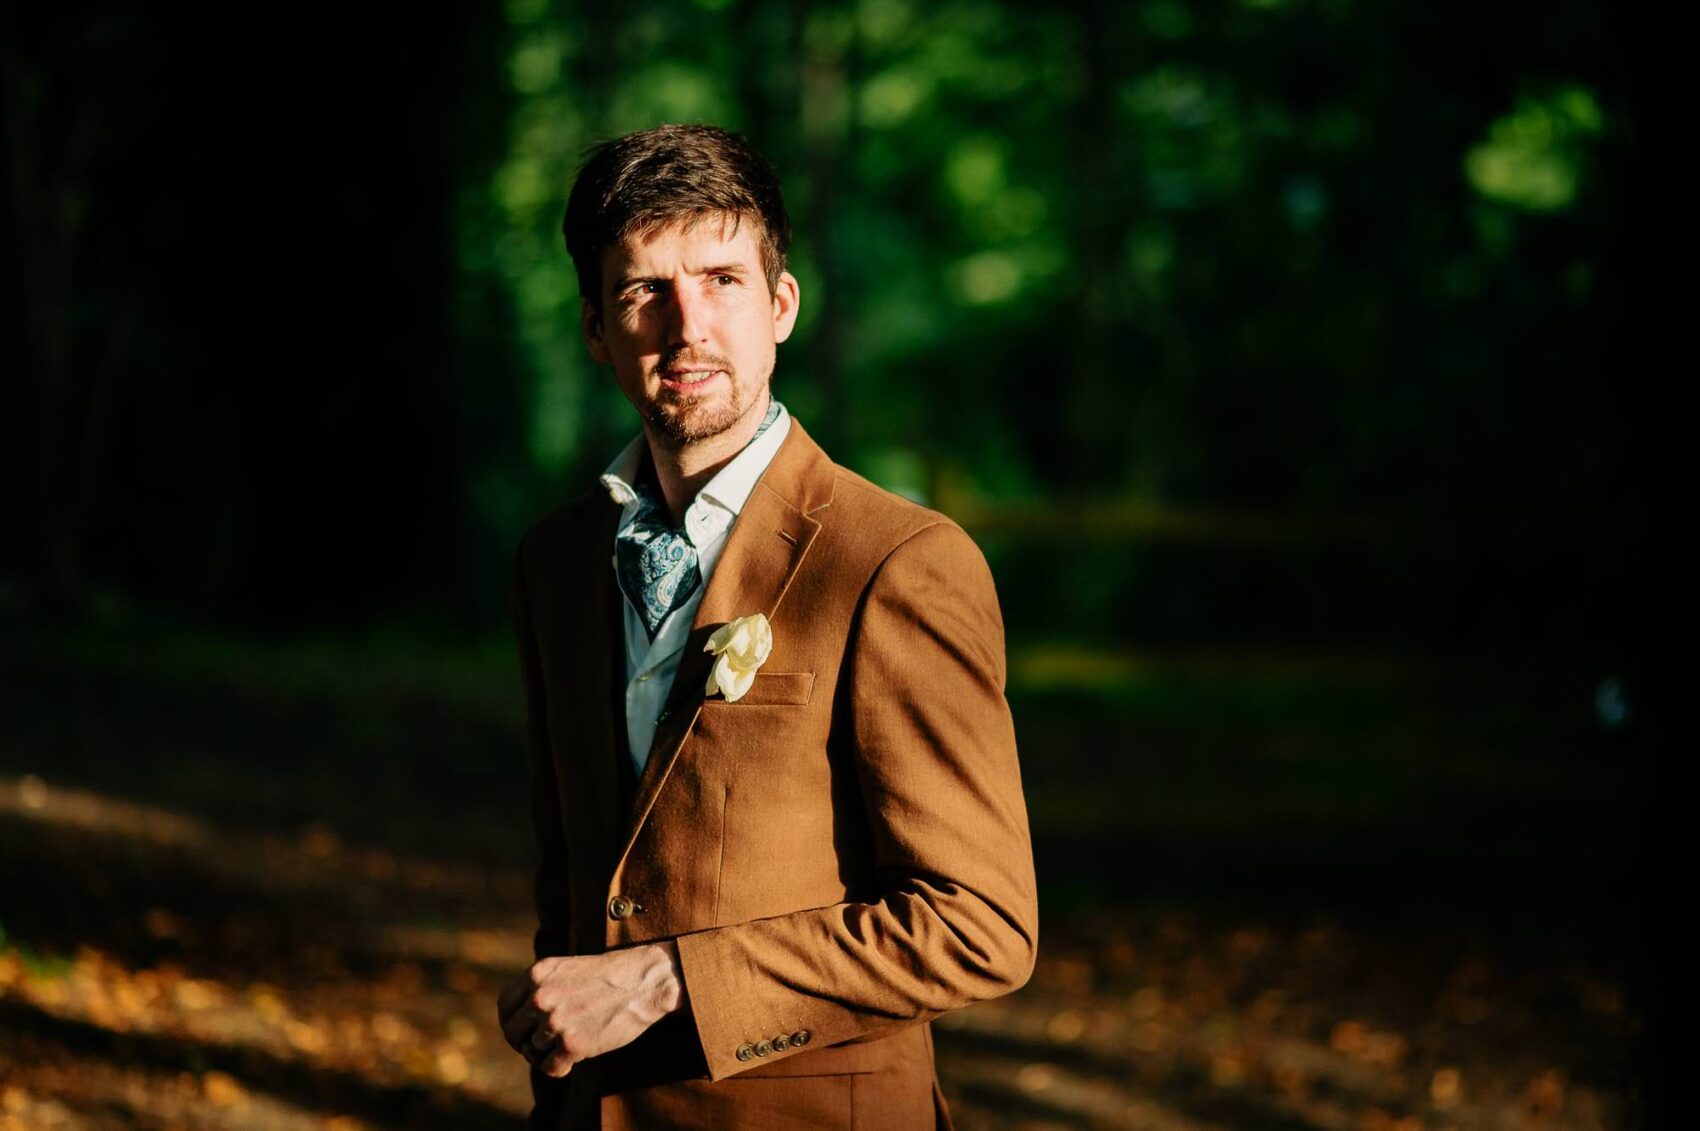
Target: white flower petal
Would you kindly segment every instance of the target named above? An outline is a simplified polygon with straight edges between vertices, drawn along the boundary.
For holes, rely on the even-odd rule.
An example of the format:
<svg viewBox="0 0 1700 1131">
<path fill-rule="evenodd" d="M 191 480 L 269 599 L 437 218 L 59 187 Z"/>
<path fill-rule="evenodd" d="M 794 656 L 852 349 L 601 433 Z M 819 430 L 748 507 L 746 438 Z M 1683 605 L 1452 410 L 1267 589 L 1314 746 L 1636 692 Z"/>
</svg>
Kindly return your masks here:
<svg viewBox="0 0 1700 1131">
<path fill-rule="evenodd" d="M 715 662 L 714 669 L 717 686 L 722 694 L 730 697 L 729 692 L 736 687 L 739 677 L 737 668 L 729 654 L 723 653 Z"/>
<path fill-rule="evenodd" d="M 744 671 L 735 670 L 732 674 L 729 685 L 725 687 L 727 701 L 735 701 L 742 697 L 749 689 L 753 682 L 756 673 L 752 670 Z"/>
<path fill-rule="evenodd" d="M 758 612 L 737 618 L 723 625 L 710 635 L 704 646 L 705 651 L 714 652 L 715 657 L 706 686 L 709 696 L 720 690 L 730 702 L 742 696 L 753 682 L 756 671 L 767 659 L 771 651 L 773 639 L 772 629 L 764 614 Z"/>
</svg>

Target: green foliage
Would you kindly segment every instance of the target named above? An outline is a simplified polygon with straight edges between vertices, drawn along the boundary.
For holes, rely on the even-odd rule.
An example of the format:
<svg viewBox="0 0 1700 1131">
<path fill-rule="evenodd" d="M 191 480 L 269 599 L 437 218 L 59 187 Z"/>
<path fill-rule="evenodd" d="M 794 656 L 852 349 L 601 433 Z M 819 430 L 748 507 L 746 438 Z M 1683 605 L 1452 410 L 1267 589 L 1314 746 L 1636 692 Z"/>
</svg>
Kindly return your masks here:
<svg viewBox="0 0 1700 1131">
<path fill-rule="evenodd" d="M 792 266 L 803 291 L 797 333 L 780 350 L 775 389 L 836 458 L 894 488 L 994 527 L 1013 509 L 1052 512 L 1012 554 L 1053 554 L 1056 535 L 1106 510 L 1157 516 L 1152 529 L 1199 529 L 1199 515 L 1243 515 L 1303 533 L 1363 520 L 1395 531 L 1372 549 L 1381 580 L 1322 597 L 1319 579 L 1351 576 L 1321 539 L 1291 561 L 1248 563 L 1246 575 L 1284 573 L 1299 589 L 1229 594 L 1222 561 L 1189 570 L 1103 553 L 1064 604 L 1077 636 L 1128 633 L 1132 574 L 1162 586 L 1164 604 L 1227 635 L 1279 607 L 1282 634 L 1308 621 L 1356 630 L 1364 605 L 1506 638 L 1547 623 L 1566 592 L 1599 592 L 1634 499 L 1612 476 L 1629 444 L 1610 312 L 1634 309 L 1617 223 L 1634 112 L 1613 61 L 1611 11 L 1582 3 L 1502 7 L 1248 0 L 1236 5 L 875 1 L 651 0 L 624 6 L 514 0 L 432 27 L 415 52 L 380 54 L 394 30 L 378 20 L 329 40 L 306 29 L 209 99 L 205 82 L 154 83 L 146 75 L 188 75 L 204 28 L 188 15 L 163 26 L 120 1 L 122 43 L 69 15 L 43 22 L 10 64 L 28 195 L 13 218 L 26 278 L 64 278 L 18 326 L 27 398 L 9 499 L 34 524 L 3 568 L 98 612 L 100 589 L 292 622 L 433 617 L 496 625 L 509 552 L 524 523 L 581 489 L 635 429 L 633 412 L 581 344 L 577 281 L 558 228 L 572 178 L 593 142 L 664 121 L 712 121 L 744 132 L 779 168 L 795 225 Z M 1502 565 L 1502 588 L 1550 559 L 1577 563 L 1509 622 L 1500 604 L 1445 613 Z M 231 106 L 233 150 L 199 127 L 167 140 L 179 177 L 161 181 L 154 125 Z M 310 127 L 286 81 L 304 51 L 334 132 Z M 1045 592 L 1058 572 L 1037 570 L 1009 599 Z M 227 186 L 204 200 L 171 187 L 178 182 Z M 209 287 L 207 264 L 240 273 Z M 1576 530 L 1598 532 L 1578 559 Z"/>
<path fill-rule="evenodd" d="M 1494 121 L 1484 142 L 1472 148 L 1465 156 L 1464 169 L 1471 184 L 1483 197 L 1534 212 L 1552 213 L 1568 209 L 1576 200 L 1585 164 L 1591 156 L 1594 143 L 1605 128 L 1605 116 L 1594 93 L 1588 87 L 1574 84 L 1561 87 L 1545 97 L 1523 96 L 1511 113 Z"/>
<path fill-rule="evenodd" d="M 804 316 L 780 368 L 847 458 L 876 467 L 894 444 L 957 468 L 968 480 L 1235 505 L 1350 504 L 1365 459 L 1409 457 L 1409 438 L 1432 426 L 1459 352 L 1488 359 L 1493 348 L 1441 311 L 1418 314 L 1416 295 L 1440 292 L 1483 303 L 1504 286 L 1554 286 L 1503 254 L 1521 240 L 1515 220 L 1478 210 L 1481 199 L 1543 216 L 1579 209 L 1616 127 L 1594 87 L 1579 81 L 1553 83 L 1502 113 L 1487 88 L 1428 84 L 1383 51 L 1391 36 L 1431 54 L 1467 48 L 1428 23 L 1405 23 L 1381 6 L 1256 4 L 1212 13 L 1155 1 L 1129 9 L 1035 11 L 997 2 L 921 7 L 898 0 L 864 0 L 797 11 L 776 4 L 646 4 L 606 15 L 537 2 L 510 5 L 509 80 L 516 99 L 508 158 L 491 187 L 506 222 L 495 259 L 514 296 L 534 372 L 532 458 L 552 475 L 595 460 L 625 418 L 604 377 L 585 361 L 575 323 L 574 283 L 555 228 L 577 157 L 590 141 L 664 121 L 712 121 L 749 131 L 780 167 L 794 211 Z M 1600 254 L 1597 226 L 1584 214 L 1564 238 L 1582 265 Z M 1293 418 L 1268 422 L 1265 390 L 1282 384 Z M 1571 21 L 1573 65 L 1588 66 L 1587 21 Z M 1272 480 L 1269 442 L 1247 428 L 1291 441 Z M 1013 434 L 1010 442 L 982 445 L 976 432 L 988 427 Z M 1365 405 L 1367 383 L 1393 398 Z M 1462 160 L 1469 189 L 1445 175 Z"/>
<path fill-rule="evenodd" d="M 751 0 L 733 5 L 653 3 L 606 12 L 538 2 L 509 6 L 510 148 L 491 190 L 505 220 L 492 258 L 512 295 L 531 370 L 531 458 L 553 498 L 602 464 L 635 424 L 606 375 L 586 360 L 576 325 L 576 286 L 556 228 L 578 157 L 591 141 L 665 121 L 711 121 L 746 131 L 779 167 L 792 213 L 803 302 L 797 333 L 781 350 L 775 390 L 842 461 L 912 498 L 983 514 L 1020 501 L 1140 506 L 1184 517 L 1198 509 L 1282 516 L 1301 531 L 1312 516 L 1402 513 L 1413 531 L 1427 509 L 1473 498 L 1488 529 L 1531 502 L 1524 485 L 1550 474 L 1580 487 L 1603 453 L 1571 454 L 1518 422 L 1534 384 L 1585 389 L 1598 316 L 1587 308 L 1605 251 L 1619 103 L 1597 83 L 1597 17 L 1584 7 L 1541 13 L 1550 53 L 1538 72 L 1511 48 L 1528 29 L 1510 16 L 1460 37 L 1452 17 L 1370 5 L 1254 3 L 1213 11 L 1168 3 L 1041 10 L 989 0 L 922 6 L 900 0 L 850 0 L 806 9 Z M 1068 624 L 1085 637 L 1126 628 L 1113 561 L 1072 594 Z M 1580 438 L 1598 427 L 1589 396 L 1540 396 L 1555 433 Z M 1207 621 L 1215 598 L 1203 592 L 1186 600 Z M 1429 576 L 1441 588 L 1470 582 L 1439 569 Z M 1458 67 L 1476 76 L 1471 84 L 1439 79 Z"/>
</svg>

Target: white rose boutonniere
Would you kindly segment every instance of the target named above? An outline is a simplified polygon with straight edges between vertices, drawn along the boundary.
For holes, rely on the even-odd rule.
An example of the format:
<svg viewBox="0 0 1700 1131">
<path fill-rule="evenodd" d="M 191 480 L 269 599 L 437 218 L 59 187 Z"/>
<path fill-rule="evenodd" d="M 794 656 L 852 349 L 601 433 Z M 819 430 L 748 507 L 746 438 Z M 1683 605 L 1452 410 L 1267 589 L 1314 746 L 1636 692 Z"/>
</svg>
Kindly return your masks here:
<svg viewBox="0 0 1700 1131">
<path fill-rule="evenodd" d="M 764 614 L 759 612 L 734 619 L 716 630 L 705 643 L 704 650 L 715 653 L 716 657 L 707 679 L 706 694 L 724 693 L 726 701 L 736 701 L 747 692 L 759 667 L 767 660 L 772 646 L 772 630 Z"/>
</svg>

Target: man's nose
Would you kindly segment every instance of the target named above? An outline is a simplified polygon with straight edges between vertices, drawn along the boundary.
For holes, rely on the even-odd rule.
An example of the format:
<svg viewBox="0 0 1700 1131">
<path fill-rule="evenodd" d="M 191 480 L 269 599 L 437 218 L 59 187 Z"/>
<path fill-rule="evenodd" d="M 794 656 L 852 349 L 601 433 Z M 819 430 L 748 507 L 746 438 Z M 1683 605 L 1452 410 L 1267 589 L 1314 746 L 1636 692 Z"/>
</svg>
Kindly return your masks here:
<svg viewBox="0 0 1700 1131">
<path fill-rule="evenodd" d="M 706 338 L 710 311 L 707 297 L 696 290 L 692 284 L 672 288 L 669 306 L 668 330 L 675 341 L 685 344 L 693 344 Z"/>
</svg>

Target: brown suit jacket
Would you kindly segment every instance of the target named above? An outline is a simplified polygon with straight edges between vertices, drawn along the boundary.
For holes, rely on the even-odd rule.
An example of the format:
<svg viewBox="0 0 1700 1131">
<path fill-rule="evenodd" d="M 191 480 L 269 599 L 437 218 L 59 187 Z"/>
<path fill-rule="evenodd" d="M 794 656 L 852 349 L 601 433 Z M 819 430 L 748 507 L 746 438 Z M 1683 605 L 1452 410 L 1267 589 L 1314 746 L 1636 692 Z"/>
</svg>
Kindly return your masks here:
<svg viewBox="0 0 1700 1131">
<path fill-rule="evenodd" d="M 526 532 L 515 555 L 511 604 L 528 707 L 527 740 L 537 858 L 535 955 L 588 954 L 664 938 L 676 938 L 688 1004 L 621 1049 L 580 1063 L 562 1080 L 533 1071 L 533 1128 L 822 1127 L 892 1130 L 951 1126 L 932 1063 L 931 1018 L 1023 986 L 1035 963 L 1038 921 L 1034 870 L 1006 683 L 1005 635 L 993 579 L 981 551 L 957 523 L 834 464 L 796 420 L 735 522 L 698 610 L 642 776 L 622 790 L 620 767 L 626 763 L 620 594 L 610 563 L 620 509 L 600 486 L 549 513 Z M 727 621 L 761 610 L 772 623 L 773 650 L 742 699 L 705 698 L 708 634 Z"/>
</svg>

